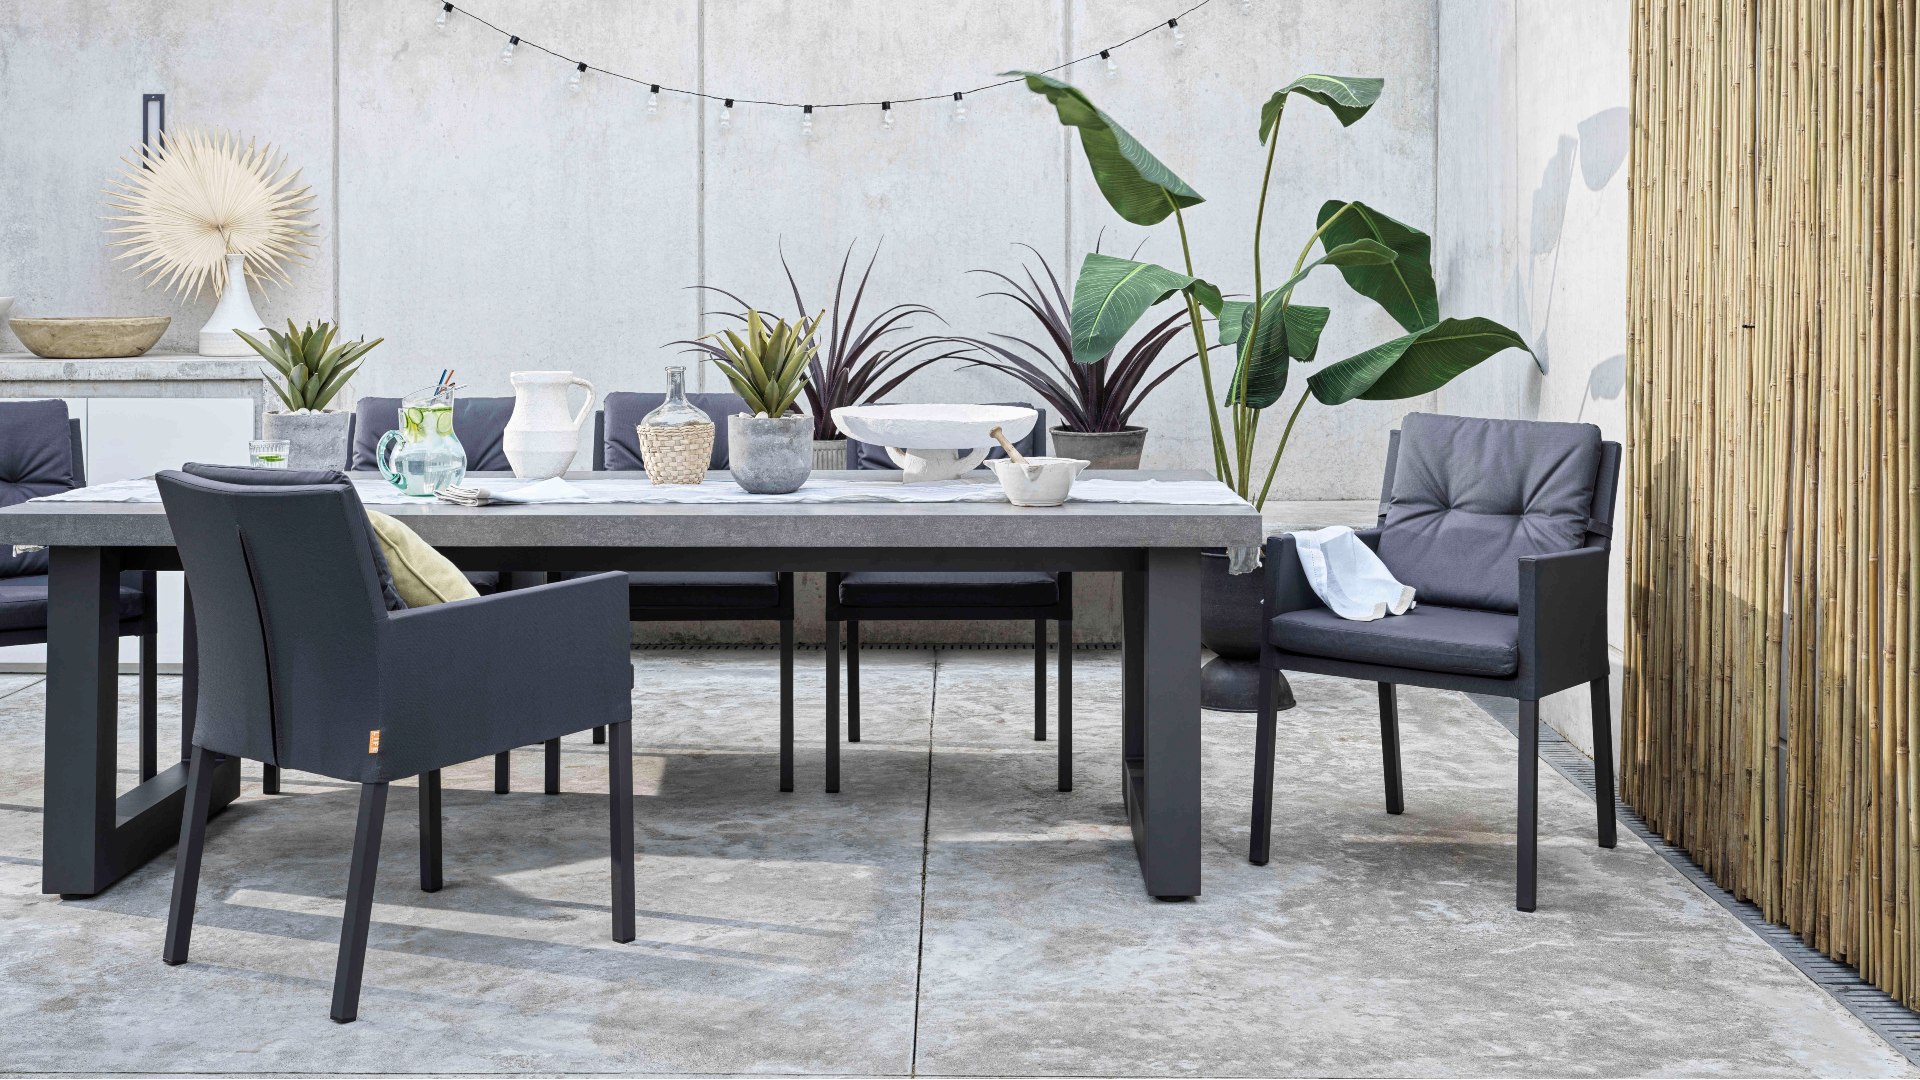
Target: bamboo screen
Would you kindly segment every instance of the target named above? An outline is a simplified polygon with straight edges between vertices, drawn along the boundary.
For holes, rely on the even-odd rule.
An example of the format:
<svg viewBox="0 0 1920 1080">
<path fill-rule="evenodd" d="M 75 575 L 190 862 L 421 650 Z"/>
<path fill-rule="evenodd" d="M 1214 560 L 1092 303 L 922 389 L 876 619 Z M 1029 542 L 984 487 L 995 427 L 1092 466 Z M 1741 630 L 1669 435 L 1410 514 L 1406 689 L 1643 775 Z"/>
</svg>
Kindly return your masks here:
<svg viewBox="0 0 1920 1080">
<path fill-rule="evenodd" d="M 1913 590 L 1920 564 L 1915 425 L 1920 418 L 1920 337 L 1920 60 L 1914 0 L 1636 0 L 1633 52 L 1634 142 L 1631 186 L 1629 620 L 1622 760 L 1625 795 L 1655 829 L 1692 853 L 1716 880 L 1912 1006 L 1920 1002 L 1920 785 L 1913 749 L 1920 727 L 1920 628 Z"/>
</svg>

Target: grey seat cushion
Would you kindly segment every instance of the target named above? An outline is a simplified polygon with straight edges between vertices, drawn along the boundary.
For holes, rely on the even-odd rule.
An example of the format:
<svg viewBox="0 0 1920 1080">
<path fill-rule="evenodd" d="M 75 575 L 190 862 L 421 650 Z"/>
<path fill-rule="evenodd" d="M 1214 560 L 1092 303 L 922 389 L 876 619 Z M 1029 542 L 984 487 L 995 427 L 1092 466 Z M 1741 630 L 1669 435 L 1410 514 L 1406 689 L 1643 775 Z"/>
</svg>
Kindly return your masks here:
<svg viewBox="0 0 1920 1080">
<path fill-rule="evenodd" d="M 850 607 L 918 608 L 923 607 L 1035 607 L 1059 603 L 1058 577 L 1048 572 L 1015 572 L 858 572 L 846 574 L 841 580 L 839 602 Z"/>
<path fill-rule="evenodd" d="M 1514 675 L 1518 664 L 1518 616 L 1422 603 L 1407 614 L 1366 622 L 1346 620 L 1323 608 L 1286 612 L 1270 621 L 1269 636 L 1273 645 L 1290 652 L 1360 663 L 1378 664 L 1460 674 L 1500 677 Z"/>
<path fill-rule="evenodd" d="M 0 507 L 11 506 L 34 498 L 71 489 L 78 485 L 66 402 L 58 399 L 0 402 Z M 0 544 L 0 576 L 44 574 L 49 566 L 45 551 L 13 554 L 12 544 Z"/>
<path fill-rule="evenodd" d="M 608 394 L 603 403 L 604 431 L 601 468 L 616 471 L 640 470 L 645 466 L 639 449 L 637 428 L 644 417 L 665 402 L 665 394 L 616 391 Z M 718 471 L 728 467 L 728 416 L 749 411 L 743 398 L 732 393 L 688 393 L 688 401 L 708 415 L 715 425 L 714 441 L 710 457 L 710 468 Z"/>
<path fill-rule="evenodd" d="M 456 397 L 454 404 L 454 431 L 467 455 L 467 470 L 472 471 L 507 471 L 512 468 L 504 453 L 504 430 L 511 417 L 515 401 L 514 397 Z M 366 397 L 356 401 L 353 439 L 348 467 L 356 472 L 377 469 L 374 454 L 381 436 L 397 427 L 400 398 Z"/>
<path fill-rule="evenodd" d="M 641 571 L 629 573 L 630 603 L 636 606 L 661 607 L 771 608 L 779 603 L 778 578 L 776 572 L 697 572 Z"/>
<path fill-rule="evenodd" d="M 47 626 L 48 578 L 44 573 L 0 578 L 0 632 L 22 630 L 43 629 Z M 143 612 L 143 596 L 139 589 L 123 585 L 119 590 L 119 618 L 124 621 L 140 617 Z"/>
<path fill-rule="evenodd" d="M 1587 532 L 1601 457 L 1601 432 L 1592 425 L 1409 414 L 1402 424 L 1390 503 L 1382 529 L 1378 555 L 1399 581 L 1416 589 L 1420 603 L 1508 612 L 1518 611 L 1518 558 L 1580 548 Z"/>
</svg>

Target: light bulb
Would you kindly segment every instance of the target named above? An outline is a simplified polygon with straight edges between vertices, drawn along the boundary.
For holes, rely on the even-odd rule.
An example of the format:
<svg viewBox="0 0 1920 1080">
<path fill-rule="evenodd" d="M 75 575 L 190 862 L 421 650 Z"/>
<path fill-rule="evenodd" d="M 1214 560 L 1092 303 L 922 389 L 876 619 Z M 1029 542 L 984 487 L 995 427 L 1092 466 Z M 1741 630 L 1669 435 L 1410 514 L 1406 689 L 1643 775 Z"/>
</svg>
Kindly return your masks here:
<svg viewBox="0 0 1920 1080">
<path fill-rule="evenodd" d="M 883 131 L 890 132 L 893 130 L 895 122 L 891 106 L 891 101 L 882 102 L 881 111 L 882 109 L 882 122 Z"/>
<path fill-rule="evenodd" d="M 1110 50 L 1104 50 L 1099 54 L 1105 61 L 1105 69 L 1108 76 L 1112 77 L 1117 75 L 1119 70 L 1117 63 L 1111 54 Z"/>
<path fill-rule="evenodd" d="M 658 108 L 660 87 L 655 83 L 650 89 L 646 106 L 646 112 L 648 116 L 655 116 L 658 112 Z"/>
<path fill-rule="evenodd" d="M 1252 0 L 1241 0 L 1240 7 L 1243 15 L 1250 15 L 1253 10 L 1253 4 Z"/>
<path fill-rule="evenodd" d="M 435 19 L 435 24 L 436 28 L 443 30 L 448 26 L 453 6 L 451 3 L 444 3 L 441 10 L 437 15 Z"/>
<path fill-rule="evenodd" d="M 503 64 L 511 64 L 513 61 L 514 52 L 519 40 L 516 36 L 511 36 L 500 53 L 500 59 Z"/>
<path fill-rule="evenodd" d="M 1180 27 L 1177 19 L 1170 19 L 1168 24 L 1172 32 L 1172 42 L 1175 49 L 1184 48 L 1185 42 L 1185 38 L 1184 33 Z"/>
<path fill-rule="evenodd" d="M 964 123 L 967 118 L 967 111 L 962 92 L 955 92 L 953 96 L 954 106 L 952 114 L 953 121 L 957 123 Z"/>
<path fill-rule="evenodd" d="M 725 99 L 719 114 L 719 127 L 721 131 L 729 131 L 732 125 L 732 115 L 733 99 Z"/>
<path fill-rule="evenodd" d="M 813 114 L 813 107 L 809 105 L 803 107 L 803 113 L 801 129 L 803 137 L 812 138 L 814 129 Z"/>
<path fill-rule="evenodd" d="M 567 80 L 567 87 L 570 93 L 578 94 L 582 91 L 583 78 L 587 65 L 581 61 Z"/>
</svg>

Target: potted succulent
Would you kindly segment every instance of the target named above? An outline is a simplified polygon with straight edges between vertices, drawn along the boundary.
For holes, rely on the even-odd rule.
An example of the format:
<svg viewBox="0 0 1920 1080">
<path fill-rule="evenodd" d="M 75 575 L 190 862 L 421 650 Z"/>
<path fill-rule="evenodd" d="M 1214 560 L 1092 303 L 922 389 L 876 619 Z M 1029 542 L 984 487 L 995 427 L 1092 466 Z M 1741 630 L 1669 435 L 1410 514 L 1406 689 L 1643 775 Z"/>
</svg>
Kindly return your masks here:
<svg viewBox="0 0 1920 1080">
<path fill-rule="evenodd" d="M 1032 252 L 1048 279 L 1045 289 L 1028 267 L 1024 283 L 998 271 L 977 270 L 1003 281 L 1011 291 L 995 290 L 983 295 L 1009 298 L 1023 307 L 1042 328 L 1045 337 L 1038 342 L 1008 334 L 996 333 L 993 340 L 960 337 L 987 355 L 972 364 L 1002 372 L 1025 384 L 1047 402 L 1061 422 L 1050 429 L 1053 452 L 1059 456 L 1086 460 L 1096 469 L 1138 469 L 1148 429 L 1128 423 L 1135 409 L 1158 387 L 1198 354 L 1191 354 L 1167 366 L 1150 380 L 1146 378 L 1159 356 L 1180 333 L 1185 312 L 1176 312 L 1151 327 L 1124 352 L 1117 347 L 1090 363 L 1075 363 L 1069 319 L 1071 303 L 1045 256 L 1029 245 L 1022 245 Z"/>
<path fill-rule="evenodd" d="M 732 477 L 743 489 L 755 494 L 783 494 L 799 489 L 813 468 L 813 419 L 794 408 L 808 382 L 808 368 L 819 350 L 814 337 L 824 313 L 790 324 L 783 320 L 764 318 L 757 310 L 747 308 L 742 334 L 725 329 L 692 344 L 717 366 L 753 412 L 728 416 L 728 463 Z"/>
<path fill-rule="evenodd" d="M 1123 219 L 1145 227 L 1173 217 L 1179 225 L 1183 271 L 1091 252 L 1082 263 L 1070 310 L 1073 358 L 1084 365 L 1106 356 L 1133 324 L 1159 303 L 1178 296 L 1198 354 L 1217 477 L 1257 507 L 1264 505 L 1295 424 L 1310 400 L 1333 406 L 1355 399 L 1394 400 L 1426 395 L 1495 354 L 1511 348 L 1530 351 L 1518 333 L 1487 318 L 1441 318 L 1431 267 L 1429 236 L 1356 200 L 1328 200 L 1283 283 L 1268 290 L 1263 276 L 1262 241 L 1265 205 L 1285 107 L 1296 97 L 1324 106 L 1344 128 L 1363 118 L 1380 97 L 1383 79 L 1308 75 L 1288 83 L 1263 103 L 1257 127 L 1266 162 L 1250 235 L 1254 281 L 1250 300 L 1226 301 L 1219 286 L 1197 276 L 1182 211 L 1206 201 L 1093 103 L 1081 90 L 1041 73 L 1012 72 L 1053 105 L 1061 124 L 1077 129 L 1090 168 L 1106 200 Z M 1264 574 L 1229 575 L 1229 559 L 1223 554 L 1205 561 L 1202 602 L 1202 641 L 1218 655 L 1202 672 L 1203 706 L 1254 711 Z M 1264 471 L 1253 453 L 1264 411 L 1281 400 L 1292 364 L 1314 362 L 1330 309 L 1293 303 L 1295 287 L 1322 266 L 1336 268 L 1350 289 L 1378 304 L 1405 333 L 1310 374 Z M 1232 358 L 1223 389 L 1216 386 L 1205 329 L 1211 315 L 1219 344 Z"/>
<path fill-rule="evenodd" d="M 240 330 L 233 332 L 271 364 L 274 371 L 262 373 L 285 407 L 285 412 L 269 413 L 263 418 L 265 438 L 286 440 L 289 444 L 288 465 L 293 468 L 344 468 L 348 458 L 350 413 L 326 409 L 362 364 L 364 356 L 385 339 L 336 343 L 337 328 L 323 321 L 296 328 L 290 319 L 285 334 L 267 329 L 268 343 Z"/>
<path fill-rule="evenodd" d="M 910 333 L 912 320 L 920 316 L 941 317 L 924 304 L 894 304 L 863 323 L 858 316 L 878 256 L 878 244 L 849 298 L 846 289 L 853 245 L 849 246 L 836 282 L 830 318 L 824 323 L 817 353 L 810 363 L 804 391 L 813 425 L 813 467 L 817 469 L 843 469 L 847 467 L 846 438 L 837 429 L 830 415 L 838 407 L 876 403 L 910 376 L 933 362 L 965 356 L 963 350 L 920 355 L 927 350 L 955 342 L 950 336 L 926 335 L 902 339 L 898 336 Z M 804 318 L 808 308 L 782 251 L 781 263 L 789 284 L 798 318 Z M 703 286 L 745 307 L 746 303 L 730 291 Z"/>
</svg>

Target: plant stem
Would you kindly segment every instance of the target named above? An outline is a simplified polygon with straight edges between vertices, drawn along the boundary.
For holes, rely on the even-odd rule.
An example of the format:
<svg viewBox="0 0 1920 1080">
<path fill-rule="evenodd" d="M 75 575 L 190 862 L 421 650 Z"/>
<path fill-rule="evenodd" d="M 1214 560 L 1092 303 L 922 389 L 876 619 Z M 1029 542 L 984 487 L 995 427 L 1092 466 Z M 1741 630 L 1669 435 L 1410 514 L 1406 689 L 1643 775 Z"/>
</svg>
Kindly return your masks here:
<svg viewBox="0 0 1920 1080">
<path fill-rule="evenodd" d="M 1300 399 L 1290 416 L 1270 464 L 1258 498 L 1254 504 L 1257 510 L 1263 508 L 1274 478 L 1277 473 L 1277 468 L 1288 442 L 1295 423 L 1311 396 L 1310 391 L 1303 391 Z"/>
<path fill-rule="evenodd" d="M 1190 324 L 1195 341 L 1206 400 L 1206 408 L 1214 450 L 1216 474 L 1222 482 L 1232 486 L 1233 477 L 1215 404 L 1214 391 L 1204 328 L 1199 305 L 1191 291 L 1183 291 L 1188 307 Z M 1195 276 L 1189 241 L 1181 209 L 1168 197 L 1178 226 L 1186 272 L 1189 277 Z"/>
<path fill-rule="evenodd" d="M 1339 220 L 1347 211 L 1351 209 L 1354 203 L 1348 202 L 1321 224 L 1308 239 L 1294 265 L 1292 273 L 1297 276 L 1313 246 L 1335 222 Z M 1288 294 L 1290 299 L 1291 289 Z"/>
<path fill-rule="evenodd" d="M 1268 149 L 1257 206 L 1253 237 L 1253 263 L 1254 283 L 1252 307 L 1236 353 L 1234 389 L 1237 393 L 1236 418 L 1236 449 L 1240 455 L 1241 495 L 1245 498 L 1252 458 L 1252 441 L 1257 432 L 1258 413 L 1244 401 L 1244 382 L 1247 376 L 1244 357 L 1252 346 L 1260 325 L 1263 291 L 1261 244 L 1263 235 L 1264 214 L 1277 147 L 1280 124 L 1287 99 L 1283 97 L 1268 139 Z"/>
</svg>

